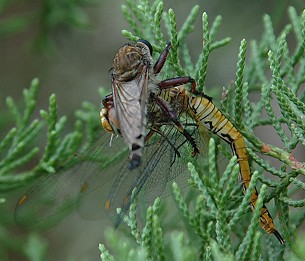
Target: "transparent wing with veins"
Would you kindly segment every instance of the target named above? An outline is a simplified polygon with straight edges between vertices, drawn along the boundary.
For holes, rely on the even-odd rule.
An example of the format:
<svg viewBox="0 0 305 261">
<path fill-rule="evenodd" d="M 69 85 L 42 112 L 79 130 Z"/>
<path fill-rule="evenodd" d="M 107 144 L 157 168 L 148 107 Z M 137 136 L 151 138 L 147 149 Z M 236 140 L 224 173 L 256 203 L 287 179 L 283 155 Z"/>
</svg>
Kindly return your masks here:
<svg viewBox="0 0 305 261">
<path fill-rule="evenodd" d="M 144 146 L 144 142 L 146 126 L 147 95 L 148 79 L 148 66 L 144 66 L 142 72 L 134 79 L 130 81 L 124 82 L 117 81 L 114 77 L 112 81 L 113 91 L 113 96 L 116 113 L 120 126 L 118 126 L 121 132 L 121 134 L 124 140 L 129 147 L 131 152 L 130 158 L 131 160 L 135 157 L 134 155 L 138 156 L 140 159 L 142 155 L 142 150 Z"/>
<path fill-rule="evenodd" d="M 104 197 L 105 193 L 105 186 L 99 176 L 93 174 L 86 178 L 87 185 L 90 190 L 84 198 L 80 208 L 81 215 L 90 219 L 99 219 L 106 212 L 115 219 L 114 222 L 116 226 L 120 224 L 123 216 L 117 216 L 116 209 L 121 208 L 122 214 L 126 214 L 133 199 L 130 197 L 134 188 L 135 190 L 135 195 L 139 197 L 141 202 L 151 203 L 156 197 L 161 195 L 169 181 L 173 179 L 179 175 L 183 177 L 185 184 L 188 177 L 185 161 L 176 159 L 180 157 L 186 160 L 186 153 L 189 157 L 192 154 L 186 150 L 184 155 L 181 149 L 179 154 L 177 148 L 186 144 L 185 140 L 177 130 L 171 126 L 167 126 L 163 131 L 162 135 L 156 134 L 145 144 L 142 162 L 139 167 L 132 170 L 128 170 L 128 159 L 121 164 L 112 167 L 109 174 L 115 176 L 110 187 L 107 187 L 106 191 L 108 192 L 106 198 Z"/>
<path fill-rule="evenodd" d="M 21 198 L 16 207 L 15 218 L 18 223 L 27 226 L 45 224 L 50 221 L 56 221 L 71 211 L 76 207 L 83 218 L 88 219 L 99 219 L 112 216 L 116 226 L 122 221 L 121 216 L 117 216 L 116 209 L 120 207 L 125 215 L 132 201 L 131 196 L 132 191 L 136 187 L 136 195 L 140 195 L 141 201 L 151 203 L 156 197 L 161 195 L 167 183 L 174 178 L 184 172 L 183 177 L 188 178 L 185 162 L 176 159 L 182 154 L 177 155 L 177 148 L 185 144 L 185 140 L 173 126 L 165 126 L 162 135 L 156 134 L 145 144 L 142 163 L 139 167 L 132 170 L 129 169 L 127 156 L 129 151 L 121 137 L 115 137 L 112 141 L 112 146 L 109 146 L 110 134 L 104 133 L 95 141 L 91 147 L 78 154 L 72 161 L 77 162 L 71 169 L 48 175 L 44 177 Z M 69 161 L 69 165 L 74 163 Z"/>
<path fill-rule="evenodd" d="M 87 189 L 83 186 L 85 177 L 91 175 L 95 175 L 99 176 L 104 184 L 111 184 L 112 175 L 107 175 L 106 171 L 107 167 L 106 163 L 116 165 L 122 158 L 126 158 L 128 149 L 126 147 L 124 156 L 124 144 L 122 140 L 114 139 L 111 147 L 109 146 L 110 136 L 101 130 L 101 134 L 95 138 L 90 147 L 83 150 L 65 162 L 56 173 L 52 173 L 42 176 L 34 186 L 21 197 L 16 206 L 15 215 L 15 219 L 17 223 L 28 226 L 47 222 L 42 222 L 56 220 L 61 214 L 64 215 L 71 211 L 77 205 L 81 203 L 82 191 Z"/>
</svg>

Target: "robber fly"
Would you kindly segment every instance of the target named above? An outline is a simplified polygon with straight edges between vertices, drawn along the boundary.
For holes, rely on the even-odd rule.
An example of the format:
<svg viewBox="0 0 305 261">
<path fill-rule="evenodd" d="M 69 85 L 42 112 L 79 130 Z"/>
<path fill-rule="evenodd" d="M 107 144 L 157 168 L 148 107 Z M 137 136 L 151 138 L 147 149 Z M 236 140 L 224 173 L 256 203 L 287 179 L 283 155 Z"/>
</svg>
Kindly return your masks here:
<svg viewBox="0 0 305 261">
<path fill-rule="evenodd" d="M 98 199 L 99 207 L 94 209 L 98 212 L 98 216 L 108 212 L 114 212 L 118 206 L 123 214 L 127 212 L 133 200 L 132 196 L 136 196 L 144 190 L 150 199 L 161 194 L 166 184 L 183 171 L 187 171 L 185 166 L 178 158 L 182 159 L 190 155 L 194 157 L 199 154 L 200 129 L 207 129 L 220 137 L 230 145 L 233 153 L 237 156 L 240 169 L 240 178 L 244 193 L 247 189 L 252 178 L 243 136 L 213 103 L 210 97 L 196 90 L 196 81 L 190 77 L 177 77 L 157 82 L 156 77 L 163 67 L 171 46 L 169 42 L 153 66 L 152 55 L 153 50 L 151 44 L 145 40 L 139 40 L 133 44 L 127 44 L 120 48 L 114 58 L 112 72 L 112 93 L 102 100 L 103 107 L 100 113 L 101 122 L 105 131 L 119 137 L 113 139 L 111 148 L 115 150 L 125 144 L 129 147 L 123 150 L 127 158 L 124 162 L 121 157 L 116 157 L 105 144 L 109 144 L 102 135 L 103 140 L 96 143 L 97 147 L 90 152 L 94 157 L 100 153 L 109 154 L 111 163 L 106 166 L 82 164 L 71 171 L 72 174 L 54 175 L 44 181 L 43 185 L 38 184 L 21 198 L 17 204 L 16 217 L 20 220 L 25 214 L 24 207 L 28 205 L 35 209 L 35 217 L 47 218 L 62 208 L 59 207 L 66 195 L 73 199 L 85 193 L 92 195 L 84 197 L 86 202 L 83 206 L 91 205 Z M 261 227 L 268 233 L 273 233 L 281 243 L 285 242 L 275 227 L 272 219 L 265 205 L 263 205 L 260 220 Z M 35 203 L 43 195 L 45 190 L 51 186 L 57 194 L 50 197 L 54 207 Z M 78 189 L 71 189 L 62 179 L 66 180 L 73 179 L 79 181 L 80 185 Z M 255 189 L 251 197 L 250 205 L 253 210 L 259 193 Z M 119 214 L 116 218 L 115 225 L 119 224 L 123 218 Z M 189 92 L 183 86 L 187 84 L 192 85 Z M 101 149 L 97 144 L 103 144 Z M 191 149 L 184 150 L 185 146 Z"/>
</svg>

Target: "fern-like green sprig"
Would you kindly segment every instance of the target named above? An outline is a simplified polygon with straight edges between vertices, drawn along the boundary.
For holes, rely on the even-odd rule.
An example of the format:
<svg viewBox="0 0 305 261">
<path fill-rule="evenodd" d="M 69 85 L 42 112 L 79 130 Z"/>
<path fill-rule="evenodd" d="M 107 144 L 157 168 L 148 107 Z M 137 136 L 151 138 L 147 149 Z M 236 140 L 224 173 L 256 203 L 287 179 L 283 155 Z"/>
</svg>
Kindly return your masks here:
<svg viewBox="0 0 305 261">
<path fill-rule="evenodd" d="M 0 152 L 3 156 L 0 162 L 0 191 L 5 191 L 21 185 L 23 180 L 30 178 L 33 174 L 28 174 L 24 175 L 24 173 L 20 174 L 19 179 L 8 174 L 22 166 L 34 158 L 38 153 L 39 149 L 35 147 L 29 150 L 27 146 L 34 139 L 42 128 L 43 124 L 37 120 L 30 121 L 30 117 L 35 108 L 38 89 L 39 84 L 37 79 L 34 79 L 29 90 L 24 91 L 24 98 L 25 108 L 23 113 L 20 112 L 17 106 L 12 98 L 7 98 L 7 105 L 15 120 L 16 126 L 11 129 L 1 142 L 1 150 Z"/>
<path fill-rule="evenodd" d="M 24 90 L 24 100 L 25 108 L 22 115 L 12 98 L 7 98 L 7 104 L 12 114 L 14 115 L 15 125 L 8 133 L 2 141 L 0 145 L 0 152 L 3 156 L 0 162 L 0 191 L 7 191 L 21 186 L 28 182 L 33 180 L 44 173 L 54 172 L 56 167 L 63 163 L 65 158 L 69 157 L 79 148 L 82 137 L 80 121 L 75 123 L 75 131 L 69 133 L 64 137 L 60 134 L 63 132 L 66 121 L 66 117 L 62 117 L 57 121 L 57 104 L 55 95 L 50 96 L 49 112 L 42 110 L 40 111 L 41 115 L 44 120 L 35 119 L 31 122 L 32 115 L 35 109 L 37 96 L 39 85 L 39 81 L 35 78 L 31 84 L 30 88 Z M 38 147 L 29 148 L 30 144 L 34 143 L 35 139 L 39 136 L 44 125 L 48 127 L 46 145 L 40 159 L 36 165 L 30 170 L 19 172 L 18 168 L 33 160 L 37 156 L 39 151 Z"/>
<path fill-rule="evenodd" d="M 206 13 L 203 13 L 202 18 L 203 37 L 202 42 L 203 40 L 203 46 L 201 55 L 199 57 L 197 64 L 199 64 L 198 68 L 197 66 L 195 67 L 197 68 L 196 74 L 196 79 L 198 79 L 198 89 L 199 91 L 203 91 L 205 84 L 206 74 L 208 59 L 210 51 L 210 39 L 208 25 L 208 17 Z"/>
<path fill-rule="evenodd" d="M 252 247 L 254 245 L 255 239 L 258 240 L 258 238 L 256 235 L 255 231 L 259 230 L 258 229 L 259 224 L 259 220 L 261 213 L 261 209 L 263 205 L 263 203 L 264 197 L 266 193 L 267 187 L 266 185 L 263 185 L 260 191 L 260 192 L 255 208 L 253 215 L 250 226 L 246 234 L 235 255 L 236 259 L 239 260 L 249 260 L 250 258 Z"/>
<path fill-rule="evenodd" d="M 234 109 L 235 107 L 235 111 L 233 114 L 235 117 L 237 126 L 241 127 L 242 126 L 243 106 L 243 84 L 244 86 L 243 77 L 244 73 L 243 73 L 245 65 L 246 51 L 247 44 L 245 39 L 244 38 L 241 42 L 240 47 L 238 58 L 237 67 L 236 77 L 235 86 L 235 104 Z"/>
</svg>

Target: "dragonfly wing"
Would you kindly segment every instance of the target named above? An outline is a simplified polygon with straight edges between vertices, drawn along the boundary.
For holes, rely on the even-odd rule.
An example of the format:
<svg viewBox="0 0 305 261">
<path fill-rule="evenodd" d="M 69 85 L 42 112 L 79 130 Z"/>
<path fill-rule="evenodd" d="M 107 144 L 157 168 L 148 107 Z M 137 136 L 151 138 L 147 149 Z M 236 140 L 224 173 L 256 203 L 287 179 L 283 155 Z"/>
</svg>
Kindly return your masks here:
<svg viewBox="0 0 305 261">
<path fill-rule="evenodd" d="M 73 175 L 75 170 L 71 169 L 62 175 L 59 173 L 51 174 L 46 177 L 40 178 L 36 184 L 27 192 L 20 199 L 17 204 L 15 212 L 15 219 L 18 224 L 27 226 L 36 225 L 43 221 L 47 220 L 54 221 L 60 214 L 64 215 L 72 209 L 74 205 L 78 200 L 79 191 L 79 187 L 74 185 L 75 175 Z"/>
<path fill-rule="evenodd" d="M 42 224 L 46 224 L 48 221 L 57 220 L 59 216 L 65 215 L 79 203 L 82 195 L 81 191 L 85 190 L 83 179 L 86 177 L 93 175 L 99 176 L 104 184 L 110 181 L 112 177 L 111 175 L 106 175 L 104 162 L 112 160 L 113 164 L 119 160 L 118 157 L 114 158 L 122 148 L 123 143 L 122 140 L 114 143 L 118 143 L 111 147 L 109 145 L 110 135 L 103 132 L 99 137 L 95 138 L 90 147 L 85 149 L 65 162 L 58 172 L 46 175 L 40 178 L 36 184 L 27 192 L 21 197 L 16 206 L 15 213 L 15 219 L 17 223 L 27 226 Z"/>
<path fill-rule="evenodd" d="M 101 218 L 106 213 L 111 216 L 116 226 L 120 224 L 123 215 L 127 213 L 133 200 L 131 196 L 134 189 L 134 195 L 137 196 L 140 202 L 146 204 L 152 203 L 154 199 L 162 194 L 168 182 L 175 178 L 179 175 L 184 177 L 184 183 L 188 177 L 186 162 L 182 160 L 178 160 L 178 156 L 182 156 L 182 149 L 180 148 L 180 155 L 177 155 L 177 148 L 185 144 L 185 140 L 178 131 L 171 126 L 167 126 L 164 131 L 163 135 L 156 134 L 151 141 L 147 142 L 144 148 L 142 162 L 140 166 L 132 170 L 128 169 L 128 162 L 124 161 L 120 164 L 115 165 L 104 171 L 114 178 L 105 185 L 98 175 L 93 175 L 85 182 L 90 188 L 86 196 L 82 198 L 81 207 L 81 215 L 85 217 Z M 117 208 L 122 208 L 122 214 L 117 216 Z M 104 195 L 108 192 L 106 200 Z"/>
<path fill-rule="evenodd" d="M 88 187 L 88 191 L 84 191 L 87 195 L 82 198 L 80 208 L 81 216 L 88 218 L 98 219 L 107 214 L 116 220 L 117 215 L 117 208 L 121 208 L 124 214 L 127 212 L 132 201 L 131 196 L 133 190 L 136 189 L 136 195 L 143 191 L 142 195 L 146 198 L 145 185 L 151 184 L 148 186 L 151 191 L 148 198 L 152 200 L 161 194 L 167 182 L 164 178 L 168 172 L 164 172 L 164 165 L 169 168 L 171 160 L 169 156 L 169 148 L 164 144 L 166 146 L 160 146 L 160 144 L 154 144 L 144 148 L 143 161 L 139 167 L 131 170 L 128 167 L 128 160 L 125 160 L 104 170 L 103 174 L 108 173 L 112 180 L 106 184 L 104 182 L 98 175 L 92 174 L 84 183 Z M 156 182 L 156 176 L 162 173 L 163 178 Z M 162 159 L 163 157 L 163 164 L 159 165 Z M 157 195 L 153 198 L 151 197 Z"/>
</svg>

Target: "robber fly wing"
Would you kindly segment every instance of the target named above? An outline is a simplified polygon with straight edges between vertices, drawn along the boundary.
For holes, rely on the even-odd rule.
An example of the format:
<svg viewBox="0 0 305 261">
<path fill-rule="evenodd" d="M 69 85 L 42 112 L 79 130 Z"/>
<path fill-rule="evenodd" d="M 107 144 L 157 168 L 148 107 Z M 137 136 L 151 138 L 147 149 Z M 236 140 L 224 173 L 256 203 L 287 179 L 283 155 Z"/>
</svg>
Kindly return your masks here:
<svg viewBox="0 0 305 261">
<path fill-rule="evenodd" d="M 137 148 L 144 148 L 144 140 L 146 125 L 147 96 L 148 80 L 148 66 L 144 66 L 142 72 L 134 79 L 130 81 L 125 82 L 121 82 L 115 79 L 112 80 L 113 91 L 114 97 L 114 104 L 117 114 L 120 125 L 120 130 L 125 142 L 129 147 L 132 151 L 132 147 Z"/>
</svg>

